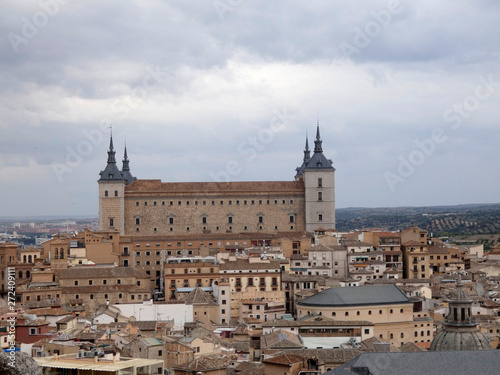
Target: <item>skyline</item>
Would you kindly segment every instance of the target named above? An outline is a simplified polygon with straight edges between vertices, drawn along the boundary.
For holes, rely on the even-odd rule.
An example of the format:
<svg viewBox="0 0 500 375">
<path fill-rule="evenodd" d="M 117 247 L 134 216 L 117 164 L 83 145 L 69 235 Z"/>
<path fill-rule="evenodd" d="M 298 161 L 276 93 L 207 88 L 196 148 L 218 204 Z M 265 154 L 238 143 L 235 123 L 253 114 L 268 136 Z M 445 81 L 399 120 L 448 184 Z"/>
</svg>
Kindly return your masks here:
<svg viewBox="0 0 500 375">
<path fill-rule="evenodd" d="M 110 124 L 119 168 L 126 142 L 132 175 L 140 179 L 160 179 L 165 182 L 230 181 L 292 180 L 302 161 L 306 132 L 313 143 L 319 118 L 324 153 L 336 169 L 336 207 L 437 206 L 499 202 L 496 186 L 500 182 L 497 149 L 500 138 L 497 125 L 500 79 L 498 69 L 500 41 L 490 37 L 499 31 L 500 6 L 491 1 L 451 2 L 408 4 L 395 1 L 375 1 L 368 7 L 344 2 L 326 3 L 291 1 L 286 6 L 262 1 L 249 2 L 141 1 L 70 2 L 51 0 L 28 4 L 8 0 L 0 20 L 0 127 L 2 134 L 0 141 L 0 216 L 98 215 L 97 181 L 106 164 Z"/>
</svg>

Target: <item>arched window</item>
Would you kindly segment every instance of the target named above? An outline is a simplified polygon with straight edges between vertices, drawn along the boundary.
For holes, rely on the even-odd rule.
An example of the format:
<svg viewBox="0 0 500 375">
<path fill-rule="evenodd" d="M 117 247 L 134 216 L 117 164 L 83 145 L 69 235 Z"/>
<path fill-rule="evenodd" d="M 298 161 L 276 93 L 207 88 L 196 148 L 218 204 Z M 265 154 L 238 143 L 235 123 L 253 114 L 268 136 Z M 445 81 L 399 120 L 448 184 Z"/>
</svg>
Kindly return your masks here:
<svg viewBox="0 0 500 375">
<path fill-rule="evenodd" d="M 393 339 L 393 335 L 394 334 L 390 333 L 390 339 Z"/>
<path fill-rule="evenodd" d="M 60 259 L 64 259 L 64 250 L 62 247 L 60 250 Z"/>
<path fill-rule="evenodd" d="M 404 333 L 401 333 L 400 336 L 400 338 L 404 338 Z"/>
<path fill-rule="evenodd" d="M 26 278 L 28 278 L 29 280 L 30 276 L 30 271 L 26 271 Z"/>
<path fill-rule="evenodd" d="M 23 263 L 26 263 L 27 261 L 27 256 L 25 255 L 23 255 Z"/>
<path fill-rule="evenodd" d="M 336 316 L 336 312 L 332 312 L 332 316 Z"/>
<path fill-rule="evenodd" d="M 19 278 L 23 278 L 23 272 L 21 271 L 19 271 Z"/>
<path fill-rule="evenodd" d="M 29 255 L 28 258 L 28 262 L 31 263 L 32 263 L 32 255 Z"/>
<path fill-rule="evenodd" d="M 57 247 L 55 250 L 55 259 L 59 259 L 59 250 Z"/>
</svg>

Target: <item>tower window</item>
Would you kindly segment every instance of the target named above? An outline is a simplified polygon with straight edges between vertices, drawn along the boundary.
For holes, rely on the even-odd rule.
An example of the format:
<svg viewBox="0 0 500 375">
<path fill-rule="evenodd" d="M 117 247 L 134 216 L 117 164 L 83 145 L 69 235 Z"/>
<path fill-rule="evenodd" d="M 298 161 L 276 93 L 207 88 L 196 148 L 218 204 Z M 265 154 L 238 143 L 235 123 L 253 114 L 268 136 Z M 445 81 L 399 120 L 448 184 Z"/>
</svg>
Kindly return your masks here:
<svg viewBox="0 0 500 375">
<path fill-rule="evenodd" d="M 318 192 L 318 201 L 322 201 L 323 199 L 322 192 Z"/>
<path fill-rule="evenodd" d="M 202 217 L 202 224 L 207 224 L 207 217 L 203 216 L 205 217 Z"/>
<path fill-rule="evenodd" d="M 106 189 L 104 196 L 105 194 L 105 197 L 108 197 L 108 192 Z"/>
<path fill-rule="evenodd" d="M 169 224 L 172 224 L 170 225 L 174 224 L 174 219 L 175 218 L 171 217 L 169 219 Z"/>
<path fill-rule="evenodd" d="M 289 221 L 290 223 L 294 223 L 295 221 L 295 215 L 289 215 Z"/>
<path fill-rule="evenodd" d="M 232 224 L 233 222 L 233 217 L 232 216 L 228 216 L 228 224 Z"/>
<path fill-rule="evenodd" d="M 110 227 L 114 227 L 114 218 L 110 218 L 109 221 L 109 225 Z"/>
<path fill-rule="evenodd" d="M 135 218 L 135 223 L 136 225 L 140 225 L 140 218 Z"/>
<path fill-rule="evenodd" d="M 322 214 L 318 214 L 318 221 L 323 221 L 323 215 Z"/>
<path fill-rule="evenodd" d="M 258 223 L 263 223 L 263 217 L 264 216 L 260 215 L 258 217 Z"/>
<path fill-rule="evenodd" d="M 118 192 L 119 191 L 115 190 L 114 195 L 116 197 L 118 197 Z"/>
<path fill-rule="evenodd" d="M 147 206 L 148 204 L 148 202 L 146 200 L 144 203 L 144 206 Z"/>
<path fill-rule="evenodd" d="M 323 186 L 322 182 L 322 178 L 318 178 L 318 187 L 322 187 Z"/>
</svg>

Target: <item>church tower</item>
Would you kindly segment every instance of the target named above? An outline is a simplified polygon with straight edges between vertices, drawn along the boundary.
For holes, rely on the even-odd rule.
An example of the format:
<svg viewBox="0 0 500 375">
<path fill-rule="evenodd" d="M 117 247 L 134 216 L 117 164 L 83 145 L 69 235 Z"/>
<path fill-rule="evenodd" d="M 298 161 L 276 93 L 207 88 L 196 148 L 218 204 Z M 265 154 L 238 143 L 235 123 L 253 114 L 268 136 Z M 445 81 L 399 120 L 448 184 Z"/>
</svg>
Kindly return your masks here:
<svg viewBox="0 0 500 375">
<path fill-rule="evenodd" d="M 306 147 L 304 153 L 304 158 L 302 166 L 297 169 L 296 180 L 303 179 L 305 188 L 305 211 L 306 231 L 311 232 L 318 228 L 329 229 L 335 229 L 336 222 L 335 217 L 335 169 L 332 161 L 324 156 L 322 148 L 322 140 L 320 134 L 319 122 L 318 120 L 316 135 L 314 152 L 312 156 L 310 154 L 307 137 L 306 140 Z"/>
<path fill-rule="evenodd" d="M 124 204 L 124 200 L 125 186 L 127 182 L 116 164 L 115 151 L 113 145 L 113 139 L 111 134 L 110 139 L 110 144 L 108 152 L 108 157 L 107 164 L 104 170 L 100 172 L 100 179 L 98 180 L 99 192 L 99 230 L 115 230 L 124 236 L 124 213 L 125 209 Z M 127 158 L 127 169 L 128 167 L 128 160 L 125 153 L 124 165 Z M 135 178 L 130 175 L 131 179 Z M 129 168 L 127 171 L 130 174 Z"/>
</svg>

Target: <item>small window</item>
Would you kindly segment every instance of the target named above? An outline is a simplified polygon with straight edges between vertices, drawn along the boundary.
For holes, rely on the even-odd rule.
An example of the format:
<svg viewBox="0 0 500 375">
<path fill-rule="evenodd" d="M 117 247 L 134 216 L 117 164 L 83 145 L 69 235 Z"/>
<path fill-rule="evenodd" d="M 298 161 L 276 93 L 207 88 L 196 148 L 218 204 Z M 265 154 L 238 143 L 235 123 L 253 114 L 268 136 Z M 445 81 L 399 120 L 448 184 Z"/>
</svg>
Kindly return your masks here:
<svg viewBox="0 0 500 375">
<path fill-rule="evenodd" d="M 105 197 L 108 197 L 108 191 L 105 191 Z"/>
<path fill-rule="evenodd" d="M 323 186 L 322 181 L 323 183 L 322 178 L 318 178 L 318 187 L 322 187 Z"/>
<path fill-rule="evenodd" d="M 323 199 L 322 192 L 318 192 L 318 201 L 322 201 Z"/>
<path fill-rule="evenodd" d="M 318 214 L 318 221 L 323 221 L 323 215 L 322 214 Z"/>
<path fill-rule="evenodd" d="M 116 197 L 118 197 L 118 192 L 119 191 L 115 190 L 114 195 Z"/>
</svg>

